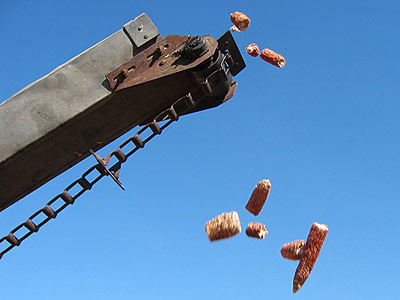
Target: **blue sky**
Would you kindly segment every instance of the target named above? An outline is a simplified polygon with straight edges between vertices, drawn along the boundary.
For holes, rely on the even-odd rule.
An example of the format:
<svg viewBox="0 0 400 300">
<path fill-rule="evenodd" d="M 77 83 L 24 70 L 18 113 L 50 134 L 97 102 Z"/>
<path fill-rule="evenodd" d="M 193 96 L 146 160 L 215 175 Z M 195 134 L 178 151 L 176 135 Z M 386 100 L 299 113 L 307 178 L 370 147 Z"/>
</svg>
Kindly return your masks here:
<svg viewBox="0 0 400 300">
<path fill-rule="evenodd" d="M 253 20 L 248 30 L 234 35 L 248 66 L 236 78 L 239 86 L 235 96 L 221 107 L 182 118 L 135 155 L 121 172 L 121 179 L 128 191 L 122 192 L 109 178 L 104 180 L 56 218 L 0 260 L 1 300 L 38 299 L 219 299 L 397 299 L 400 230 L 398 225 L 400 164 L 399 86 L 398 79 L 400 42 L 398 37 L 400 4 L 396 1 L 274 1 L 167 1 L 140 2 L 134 1 L 73 1 L 64 2 L 44 1 L 2 1 L 0 13 L 0 101 L 4 101 L 22 88 L 121 28 L 127 22 L 143 12 L 149 15 L 162 34 L 210 34 L 217 39 L 230 25 L 229 14 L 240 9 Z M 305 285 L 296 295 L 291 294 L 292 280 L 297 264 L 283 259 L 278 251 L 284 242 L 306 238 L 311 224 L 315 221 L 329 225 L 330 230 L 316 265 Z M 89 158 L 0 213 L 1 236 L 5 235 L 67 186 L 94 162 Z M 262 241 L 247 238 L 244 233 L 225 241 L 210 244 L 204 231 L 204 222 L 223 212 L 237 210 L 244 230 L 248 222 L 257 221 L 267 224 L 269 235 Z M 272 185 L 271 194 L 261 214 L 256 218 L 244 209 L 254 185 L 263 178 L 270 178 Z M 263 48 L 271 48 L 285 56 L 288 65 L 282 70 L 246 54 L 244 48 L 253 41 Z M 100 151 L 103 156 L 119 145 L 120 139 Z"/>
</svg>

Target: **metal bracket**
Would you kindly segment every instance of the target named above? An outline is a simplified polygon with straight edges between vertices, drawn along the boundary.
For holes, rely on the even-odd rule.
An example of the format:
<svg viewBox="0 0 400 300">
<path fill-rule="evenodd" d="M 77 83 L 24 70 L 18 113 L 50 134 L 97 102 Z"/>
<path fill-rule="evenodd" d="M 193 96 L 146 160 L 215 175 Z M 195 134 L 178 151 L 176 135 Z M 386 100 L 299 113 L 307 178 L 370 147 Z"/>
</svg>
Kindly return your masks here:
<svg viewBox="0 0 400 300">
<path fill-rule="evenodd" d="M 144 13 L 137 17 L 133 20 L 124 25 L 124 31 L 133 42 L 137 48 L 141 47 L 154 39 L 156 39 L 160 36 L 161 37 L 159 32 L 157 28 L 153 23 L 149 17 Z"/>
<path fill-rule="evenodd" d="M 117 176 L 119 175 L 119 172 L 118 172 L 120 169 L 115 173 L 117 174 L 112 173 L 106 166 L 106 165 L 101 157 L 95 153 L 92 149 L 90 149 L 90 153 L 94 156 L 97 161 L 98 162 L 101 169 L 104 173 L 105 175 L 109 175 L 118 185 L 122 190 L 126 190 L 125 189 L 122 184 L 119 180 Z"/>
<path fill-rule="evenodd" d="M 222 36 L 218 38 L 218 47 L 222 53 L 226 54 L 230 53 L 230 57 L 227 60 L 231 74 L 234 76 L 240 72 L 240 71 L 246 67 L 245 63 L 236 43 L 230 31 L 226 31 Z"/>
<path fill-rule="evenodd" d="M 168 36 L 152 45 L 135 56 L 125 63 L 106 75 L 110 88 L 114 91 L 118 91 L 136 86 L 139 90 L 146 88 L 142 83 L 148 83 L 152 81 L 161 80 L 168 82 L 160 85 L 164 89 L 168 91 L 183 89 L 182 85 L 191 81 L 192 77 L 188 76 L 178 79 L 173 79 L 181 73 L 186 72 L 204 62 L 214 54 L 218 45 L 217 41 L 210 36 L 201 37 L 204 42 L 204 46 L 200 48 L 201 52 L 197 53 L 197 56 L 186 58 L 182 55 L 183 51 L 181 51 L 185 46 L 189 40 L 188 36 L 178 35 L 168 35 Z M 159 97 L 168 99 L 168 96 L 164 93 L 160 93 Z M 140 96 L 137 90 L 134 94 L 136 98 Z M 154 95 L 155 92 L 153 88 L 150 92 Z M 145 98 L 149 98 L 146 91 Z M 178 96 L 179 92 L 174 98 Z"/>
</svg>

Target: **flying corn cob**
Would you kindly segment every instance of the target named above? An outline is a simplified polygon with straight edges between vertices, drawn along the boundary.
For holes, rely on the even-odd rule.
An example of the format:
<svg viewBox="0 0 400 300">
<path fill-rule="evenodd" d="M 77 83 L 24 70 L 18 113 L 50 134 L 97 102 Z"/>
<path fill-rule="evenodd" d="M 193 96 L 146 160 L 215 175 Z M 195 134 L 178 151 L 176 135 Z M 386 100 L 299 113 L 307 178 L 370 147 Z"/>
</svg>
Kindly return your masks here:
<svg viewBox="0 0 400 300">
<path fill-rule="evenodd" d="M 259 55 L 260 51 L 258 46 L 256 45 L 258 44 L 253 43 L 251 44 L 249 44 L 246 48 L 247 53 L 252 56 L 255 57 L 257 57 Z"/>
<path fill-rule="evenodd" d="M 246 234 L 247 236 L 259 239 L 264 239 L 268 233 L 268 232 L 265 225 L 261 223 L 254 222 L 250 222 L 252 223 L 249 223 L 246 230 Z"/>
<path fill-rule="evenodd" d="M 259 214 L 262 208 L 266 201 L 270 191 L 271 185 L 270 181 L 264 179 L 257 183 L 247 204 L 245 208 L 251 213 L 256 216 Z"/>
<path fill-rule="evenodd" d="M 241 232 L 241 227 L 239 217 L 237 212 L 233 211 L 228 213 L 223 213 L 214 218 L 206 223 L 205 228 L 207 234 L 211 242 L 218 240 L 225 239 L 233 236 Z"/>
<path fill-rule="evenodd" d="M 261 52 L 260 56 L 263 60 L 267 62 L 280 68 L 283 68 L 285 65 L 286 64 L 285 59 L 283 56 L 269 49 L 265 49 Z"/>
<path fill-rule="evenodd" d="M 303 285 L 307 279 L 316 262 L 325 239 L 328 232 L 328 227 L 323 224 L 313 223 L 308 236 L 299 265 L 298 265 L 293 282 L 293 293 L 296 293 Z"/>
<path fill-rule="evenodd" d="M 234 12 L 233 14 L 232 12 L 230 16 L 231 22 L 235 25 L 230 28 L 231 31 L 244 31 L 249 27 L 250 23 L 250 18 L 248 17 L 244 14 L 240 12 Z"/>
<path fill-rule="evenodd" d="M 297 240 L 292 242 L 284 244 L 281 249 L 281 254 L 284 258 L 292 260 L 300 260 L 301 257 L 303 253 L 306 242 L 303 240 Z"/>
</svg>

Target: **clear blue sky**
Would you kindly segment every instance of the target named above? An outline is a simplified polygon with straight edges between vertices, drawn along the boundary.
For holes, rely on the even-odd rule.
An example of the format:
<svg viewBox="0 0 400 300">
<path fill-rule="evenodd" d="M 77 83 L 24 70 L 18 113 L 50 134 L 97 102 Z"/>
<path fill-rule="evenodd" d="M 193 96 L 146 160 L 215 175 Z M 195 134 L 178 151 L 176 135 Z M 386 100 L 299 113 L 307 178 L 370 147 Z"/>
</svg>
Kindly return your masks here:
<svg viewBox="0 0 400 300">
<path fill-rule="evenodd" d="M 230 26 L 229 13 L 239 10 L 245 12 L 253 21 L 247 32 L 234 34 L 248 66 L 236 78 L 239 84 L 236 96 L 218 108 L 182 118 L 133 157 L 121 172 L 121 179 L 128 191 L 122 192 L 110 179 L 106 179 L 20 246 L 4 256 L 0 263 L 1 300 L 94 299 L 174 299 L 244 299 L 398 299 L 400 231 L 398 221 L 400 184 L 399 79 L 400 59 L 399 20 L 400 4 L 396 1 L 217 1 L 2 1 L 0 12 L 0 101 L 4 101 L 22 88 L 121 28 L 127 22 L 143 12 L 148 14 L 164 36 L 171 34 L 210 34 L 217 38 Z M 327 224 L 330 230 L 318 261 L 307 282 L 297 294 L 292 295 L 292 281 L 297 263 L 282 259 L 279 251 L 282 244 L 297 239 L 305 239 L 313 221 Z M 94 162 L 89 158 L 0 214 L 1 237 L 41 207 Z M 244 233 L 229 240 L 210 244 L 204 231 L 204 223 L 221 212 L 237 210 L 244 229 L 251 220 L 265 223 L 269 231 L 267 238 L 261 241 L 247 238 Z M 270 197 L 260 216 L 254 218 L 244 207 L 255 184 L 266 177 L 273 183 Z M 273 49 L 287 57 L 287 67 L 279 69 L 245 54 L 244 47 L 251 42 Z M 101 151 L 102 156 L 114 149 L 119 140 Z"/>
</svg>

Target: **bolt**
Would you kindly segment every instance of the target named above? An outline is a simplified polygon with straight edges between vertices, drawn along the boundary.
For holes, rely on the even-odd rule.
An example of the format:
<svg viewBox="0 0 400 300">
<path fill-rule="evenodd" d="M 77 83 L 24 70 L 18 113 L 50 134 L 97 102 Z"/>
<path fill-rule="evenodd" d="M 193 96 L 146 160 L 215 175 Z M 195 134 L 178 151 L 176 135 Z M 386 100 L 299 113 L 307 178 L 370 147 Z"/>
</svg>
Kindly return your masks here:
<svg viewBox="0 0 400 300">
<path fill-rule="evenodd" d="M 148 35 L 144 35 L 143 38 L 146 39 L 148 38 Z"/>
<path fill-rule="evenodd" d="M 206 47 L 206 43 L 205 39 L 201 36 L 196 36 L 192 37 L 190 35 L 187 41 L 182 50 L 182 56 L 185 58 L 196 58 L 201 56 L 205 53 L 207 49 Z"/>
<path fill-rule="evenodd" d="M 129 72 L 127 69 L 124 68 L 120 69 L 120 70 L 118 74 L 118 77 L 121 77 L 122 80 L 126 78 L 128 76 Z"/>
<path fill-rule="evenodd" d="M 123 68 L 122 67 L 119 71 L 119 72 L 115 78 L 113 79 L 116 80 L 115 87 L 114 85 L 114 90 L 128 77 L 129 71 L 127 69 Z"/>
<path fill-rule="evenodd" d="M 164 48 L 160 46 L 158 46 L 155 50 L 153 54 L 153 56 L 155 56 L 160 57 L 164 52 Z"/>
</svg>

